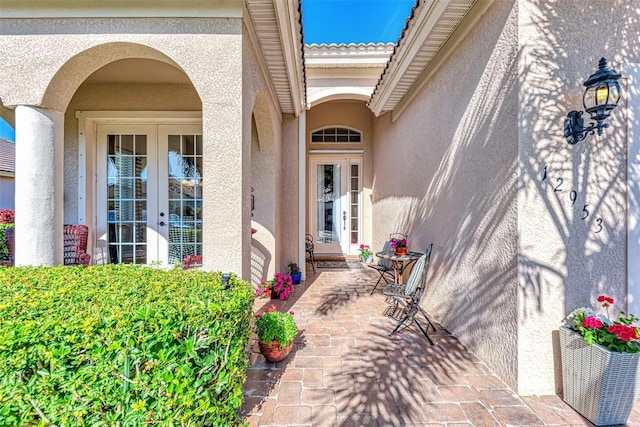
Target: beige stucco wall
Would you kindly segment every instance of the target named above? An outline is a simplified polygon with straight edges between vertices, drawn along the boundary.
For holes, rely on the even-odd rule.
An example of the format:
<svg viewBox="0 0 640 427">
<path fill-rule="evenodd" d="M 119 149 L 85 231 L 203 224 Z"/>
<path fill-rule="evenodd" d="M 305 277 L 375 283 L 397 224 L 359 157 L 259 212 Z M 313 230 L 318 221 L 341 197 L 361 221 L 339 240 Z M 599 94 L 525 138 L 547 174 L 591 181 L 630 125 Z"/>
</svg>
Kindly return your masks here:
<svg viewBox="0 0 640 427">
<path fill-rule="evenodd" d="M 115 60 L 127 58 L 142 58 L 159 60 L 176 66 L 188 76 L 202 101 L 202 112 L 204 147 L 204 175 L 217 184 L 204 187 L 205 203 L 215 199 L 217 208 L 204 211 L 204 268 L 236 272 L 244 278 L 250 278 L 250 255 L 251 245 L 250 228 L 249 181 L 250 137 L 243 138 L 242 71 L 242 21 L 238 18 L 137 18 L 130 19 L 103 18 L 81 19 L 2 19 L 0 42 L 0 57 L 7 59 L 0 66 L 0 98 L 6 106 L 19 104 L 38 105 L 64 113 L 73 95 L 86 77 L 99 68 Z M 232 242 L 235 248 L 232 252 L 218 242 Z"/>
<path fill-rule="evenodd" d="M 338 158 L 350 156 L 357 157 L 362 156 L 362 184 L 363 188 L 362 225 L 362 239 L 356 246 L 362 243 L 372 245 L 373 241 L 371 225 L 372 217 L 371 191 L 373 184 L 373 153 L 372 149 L 373 137 L 373 114 L 366 106 L 364 101 L 355 101 L 335 100 L 321 103 L 313 107 L 307 112 L 306 133 L 305 137 L 307 150 L 307 177 L 310 177 L 308 169 L 309 165 L 310 150 L 363 150 L 363 154 L 334 154 L 330 155 Z M 311 142 L 311 133 L 326 127 L 346 127 L 362 132 L 362 144 L 350 144 L 330 143 L 320 144 Z M 307 191 L 306 210 L 306 216 L 307 232 L 311 232 L 313 225 L 310 221 L 310 207 L 308 197 L 309 191 Z M 316 155 L 324 158 L 328 155 Z M 358 255 L 356 251 L 351 255 Z"/>
<path fill-rule="evenodd" d="M 553 392 L 554 362 L 559 363 L 558 355 L 553 356 L 553 335 L 563 317 L 575 308 L 594 305 L 599 294 L 608 294 L 616 300 L 615 311 L 626 308 L 626 166 L 627 162 L 625 97 L 631 96 L 623 83 L 623 99 L 608 121 L 610 126 L 601 137 L 589 137 L 575 146 L 568 145 L 563 137 L 563 119 L 570 110 L 582 110 L 583 81 L 597 69 L 598 59 L 607 57 L 610 66 L 620 72 L 624 63 L 640 63 L 639 39 L 640 27 L 638 3 L 634 0 L 617 0 L 603 4 L 578 1 L 519 0 L 520 58 L 518 69 L 519 89 L 519 151 L 518 164 L 520 169 L 518 202 L 519 258 L 518 306 L 519 332 L 519 391 L 523 393 Z M 571 190 L 576 190 L 576 202 L 572 207 Z M 604 228 L 597 234 L 599 217 Z M 584 205 L 588 205 L 589 216 L 585 219 Z M 545 165 L 548 179 L 543 180 Z"/>
<path fill-rule="evenodd" d="M 280 186 L 279 158 L 282 141 L 282 126 L 280 114 L 276 108 L 277 102 L 271 95 L 266 79 L 257 59 L 256 49 L 245 26 L 243 34 L 243 130 L 251 140 L 250 173 L 250 187 L 254 189 L 255 206 L 250 225 L 258 231 L 252 236 L 251 263 L 251 282 L 255 284 L 262 280 L 269 280 L 276 271 L 281 271 L 280 255 L 277 251 L 276 242 L 279 230 L 278 222 L 281 208 L 277 202 Z"/>
<path fill-rule="evenodd" d="M 513 0 L 496 2 L 395 121 L 387 113 L 375 119 L 373 130 L 373 244 L 379 248 L 392 232 L 407 232 L 409 249 L 423 251 L 430 242 L 434 244 L 427 287 L 423 304 L 431 315 L 462 342 L 471 351 L 487 363 L 493 371 L 511 387 L 516 388 L 518 364 L 516 243 L 517 155 L 517 17 Z M 453 376 L 465 374 L 469 366 L 462 361 L 449 361 L 438 367 Z"/>
</svg>

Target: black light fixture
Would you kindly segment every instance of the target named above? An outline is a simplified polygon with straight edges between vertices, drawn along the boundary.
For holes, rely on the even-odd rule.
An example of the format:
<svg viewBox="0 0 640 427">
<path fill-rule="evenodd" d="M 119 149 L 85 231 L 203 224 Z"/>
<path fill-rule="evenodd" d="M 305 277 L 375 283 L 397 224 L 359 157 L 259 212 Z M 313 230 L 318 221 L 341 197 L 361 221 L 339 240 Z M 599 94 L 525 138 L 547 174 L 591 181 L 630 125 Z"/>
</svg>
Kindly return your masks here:
<svg viewBox="0 0 640 427">
<path fill-rule="evenodd" d="M 614 70 L 607 67 L 607 63 L 605 58 L 601 58 L 599 62 L 599 67 L 596 73 L 593 74 L 583 83 L 586 88 L 583 98 L 583 104 L 586 112 L 590 114 L 592 122 L 590 126 L 584 128 L 584 121 L 582 117 L 583 111 L 571 111 L 565 120 L 564 125 L 564 134 L 569 144 L 576 144 L 586 138 L 588 134 L 593 135 L 597 129 L 598 136 L 602 134 L 603 129 L 610 125 L 604 123 L 604 120 L 609 117 L 612 110 L 617 106 L 620 95 L 620 87 L 618 81 L 621 75 Z"/>
</svg>

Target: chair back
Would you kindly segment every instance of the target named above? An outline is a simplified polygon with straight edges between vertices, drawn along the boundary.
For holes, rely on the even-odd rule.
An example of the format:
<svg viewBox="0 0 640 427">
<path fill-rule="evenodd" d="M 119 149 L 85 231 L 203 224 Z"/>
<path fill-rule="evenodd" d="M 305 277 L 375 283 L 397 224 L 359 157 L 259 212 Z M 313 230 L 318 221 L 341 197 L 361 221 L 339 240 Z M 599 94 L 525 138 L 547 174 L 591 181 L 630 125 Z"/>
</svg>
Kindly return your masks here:
<svg viewBox="0 0 640 427">
<path fill-rule="evenodd" d="M 410 297 L 415 300 L 419 301 L 426 287 L 426 280 L 432 248 L 433 244 L 430 244 L 427 248 L 424 255 L 419 258 L 412 270 L 409 278 L 405 287 L 405 296 Z"/>
<path fill-rule="evenodd" d="M 305 234 L 305 251 L 308 252 L 313 252 L 314 248 L 313 238 L 311 234 Z"/>
<path fill-rule="evenodd" d="M 64 265 L 83 265 L 87 266 L 91 257 L 87 253 L 88 227 L 85 225 L 77 225 L 64 225 L 63 235 L 64 245 L 63 249 Z"/>
<path fill-rule="evenodd" d="M 386 259 L 380 258 L 378 258 L 377 264 L 380 266 L 384 267 L 386 269 L 391 270 L 393 269 L 393 265 L 391 261 Z M 390 241 L 386 241 L 383 246 L 382 252 L 383 251 L 391 251 L 392 249 L 391 243 Z"/>
</svg>

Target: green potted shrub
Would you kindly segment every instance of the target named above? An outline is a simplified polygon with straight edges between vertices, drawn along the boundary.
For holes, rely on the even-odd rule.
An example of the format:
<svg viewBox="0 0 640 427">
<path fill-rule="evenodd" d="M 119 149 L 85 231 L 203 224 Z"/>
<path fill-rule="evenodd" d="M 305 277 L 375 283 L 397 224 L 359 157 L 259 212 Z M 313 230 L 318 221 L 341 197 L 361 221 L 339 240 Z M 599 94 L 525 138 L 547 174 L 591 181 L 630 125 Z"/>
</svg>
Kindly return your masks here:
<svg viewBox="0 0 640 427">
<path fill-rule="evenodd" d="M 277 362 L 286 358 L 292 349 L 294 339 L 297 333 L 297 326 L 293 317 L 294 312 L 281 312 L 274 306 L 272 306 L 262 314 L 256 316 L 256 334 L 260 351 L 269 362 Z"/>
<path fill-rule="evenodd" d="M 288 271 L 291 276 L 294 285 L 299 284 L 300 284 L 302 275 L 301 269 L 297 266 L 297 263 L 290 263 L 288 266 Z"/>
</svg>

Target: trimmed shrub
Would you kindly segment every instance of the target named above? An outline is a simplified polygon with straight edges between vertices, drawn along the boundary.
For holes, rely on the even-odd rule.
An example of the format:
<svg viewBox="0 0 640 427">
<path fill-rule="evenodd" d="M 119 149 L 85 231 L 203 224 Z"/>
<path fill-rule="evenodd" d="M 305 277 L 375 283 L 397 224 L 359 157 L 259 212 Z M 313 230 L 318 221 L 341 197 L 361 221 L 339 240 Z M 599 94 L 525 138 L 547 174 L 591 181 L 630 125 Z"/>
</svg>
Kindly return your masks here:
<svg viewBox="0 0 640 427">
<path fill-rule="evenodd" d="M 9 259 L 9 253 L 8 248 L 6 243 L 5 230 L 8 228 L 13 228 L 14 224 L 12 223 L 8 224 L 0 223 L 0 261 L 4 261 Z"/>
<path fill-rule="evenodd" d="M 249 284 L 233 276 L 226 287 L 221 284 L 221 273 L 174 269 L 167 271 L 138 266 L 109 265 L 86 268 L 52 267 L 0 268 L 0 425 L 115 426 L 230 426 L 242 424 L 237 412 L 242 402 L 242 385 L 248 365 L 248 345 L 251 335 L 253 289 Z"/>
</svg>

